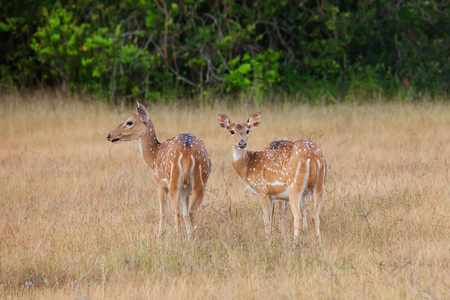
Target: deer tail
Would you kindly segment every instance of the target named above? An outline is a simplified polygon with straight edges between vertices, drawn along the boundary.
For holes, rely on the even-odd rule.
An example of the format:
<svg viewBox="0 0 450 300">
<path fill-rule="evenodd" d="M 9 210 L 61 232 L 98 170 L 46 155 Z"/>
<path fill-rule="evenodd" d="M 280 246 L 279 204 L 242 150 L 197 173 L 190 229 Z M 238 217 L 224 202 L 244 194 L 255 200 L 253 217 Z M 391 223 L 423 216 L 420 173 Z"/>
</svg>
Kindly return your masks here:
<svg viewBox="0 0 450 300">
<path fill-rule="evenodd" d="M 189 153 L 183 153 L 181 157 L 180 158 L 180 163 L 179 161 L 181 171 L 182 173 L 181 179 L 181 183 L 182 187 L 187 188 L 190 183 L 191 178 L 193 174 L 192 175 L 194 165 L 194 161 L 192 155 Z"/>
</svg>

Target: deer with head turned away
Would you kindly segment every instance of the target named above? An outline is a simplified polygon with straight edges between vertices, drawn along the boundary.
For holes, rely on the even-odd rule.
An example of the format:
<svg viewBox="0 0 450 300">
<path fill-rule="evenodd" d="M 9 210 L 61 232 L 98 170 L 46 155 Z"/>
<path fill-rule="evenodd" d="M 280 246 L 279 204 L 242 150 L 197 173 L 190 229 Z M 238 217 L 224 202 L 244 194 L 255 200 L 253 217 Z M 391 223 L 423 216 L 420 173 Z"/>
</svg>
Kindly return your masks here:
<svg viewBox="0 0 450 300">
<path fill-rule="evenodd" d="M 316 143 L 308 140 L 300 140 L 295 142 L 285 141 L 274 141 L 261 151 L 250 151 L 246 149 L 250 131 L 259 125 L 261 121 L 261 113 L 255 113 L 248 118 L 246 123 L 237 122 L 233 124 L 225 114 L 218 114 L 219 125 L 230 133 L 233 152 L 232 165 L 239 176 L 243 179 L 251 193 L 258 196 L 262 208 L 266 237 L 270 243 L 275 200 L 289 201 L 294 220 L 294 247 L 299 241 L 301 220 L 303 224 L 303 229 L 307 229 L 306 210 L 305 204 L 307 196 L 312 195 L 313 201 L 313 214 L 312 219 L 317 239 L 321 242 L 319 213 L 321 208 L 324 188 L 328 170 L 328 165 L 324 153 Z M 283 218 L 285 205 L 281 204 L 281 217 Z"/>
<path fill-rule="evenodd" d="M 158 186 L 160 210 L 159 235 L 162 234 L 166 212 L 167 194 L 171 200 L 175 213 L 175 228 L 177 232 L 180 227 L 180 203 L 182 207 L 182 213 L 189 239 L 197 226 L 196 219 L 196 212 L 202 201 L 205 193 L 205 187 L 211 171 L 212 164 L 203 141 L 195 135 L 183 133 L 161 143 L 157 139 L 154 126 L 145 107 L 137 102 L 136 107 L 137 112 L 108 134 L 107 140 L 116 143 L 137 139 L 144 160 L 154 171 L 156 181 Z"/>
</svg>

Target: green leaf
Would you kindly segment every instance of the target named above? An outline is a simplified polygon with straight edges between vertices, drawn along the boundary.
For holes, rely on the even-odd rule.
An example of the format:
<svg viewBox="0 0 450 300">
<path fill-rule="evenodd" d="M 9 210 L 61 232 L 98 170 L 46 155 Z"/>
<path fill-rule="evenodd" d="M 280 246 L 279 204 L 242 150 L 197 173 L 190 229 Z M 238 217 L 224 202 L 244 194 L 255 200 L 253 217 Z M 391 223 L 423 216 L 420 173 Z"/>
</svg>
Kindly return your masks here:
<svg viewBox="0 0 450 300">
<path fill-rule="evenodd" d="M 178 4 L 174 3 L 171 4 L 171 9 L 173 13 L 178 13 L 179 11 L 179 9 Z"/>
<path fill-rule="evenodd" d="M 237 70 L 238 72 L 242 74 L 246 74 L 252 70 L 250 69 L 252 69 L 250 64 L 249 63 L 245 63 L 241 65 L 240 65 L 238 69 Z"/>
<path fill-rule="evenodd" d="M 155 18 L 152 10 L 148 10 L 147 13 L 147 17 L 146 15 L 145 21 L 146 27 L 151 28 L 154 26 Z"/>
<path fill-rule="evenodd" d="M 51 41 L 55 42 L 60 40 L 60 35 L 56 33 L 54 33 L 53 35 L 52 33 L 51 40 Z"/>
<path fill-rule="evenodd" d="M 138 86 L 134 86 L 131 90 L 131 92 L 133 95 L 139 93 L 140 91 L 139 87 Z"/>
</svg>

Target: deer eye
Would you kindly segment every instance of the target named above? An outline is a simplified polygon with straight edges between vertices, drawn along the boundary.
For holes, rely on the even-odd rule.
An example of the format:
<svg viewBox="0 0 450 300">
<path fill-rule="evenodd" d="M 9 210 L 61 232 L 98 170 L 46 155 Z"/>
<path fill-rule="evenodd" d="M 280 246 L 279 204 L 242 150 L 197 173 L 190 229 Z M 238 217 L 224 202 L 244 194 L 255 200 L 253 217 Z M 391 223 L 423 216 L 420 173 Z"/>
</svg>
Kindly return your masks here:
<svg viewBox="0 0 450 300">
<path fill-rule="evenodd" d="M 132 121 L 128 121 L 126 124 L 129 126 L 133 125 L 133 122 Z"/>
<path fill-rule="evenodd" d="M 234 130 L 230 130 L 230 132 L 233 136 L 235 132 L 234 131 Z"/>
<path fill-rule="evenodd" d="M 246 132 L 248 135 L 250 131 L 248 128 Z"/>
</svg>

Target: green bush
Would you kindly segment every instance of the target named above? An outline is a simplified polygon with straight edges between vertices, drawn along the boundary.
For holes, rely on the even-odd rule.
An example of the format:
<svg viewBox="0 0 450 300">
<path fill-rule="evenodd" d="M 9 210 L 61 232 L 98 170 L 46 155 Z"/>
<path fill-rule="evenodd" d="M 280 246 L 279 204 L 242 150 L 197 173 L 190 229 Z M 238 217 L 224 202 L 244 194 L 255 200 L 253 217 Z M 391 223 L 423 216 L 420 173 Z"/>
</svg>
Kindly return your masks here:
<svg viewBox="0 0 450 300">
<path fill-rule="evenodd" d="M 18 4 L 13 1 L 0 3 L 0 39 L 5 42 L 0 45 L 0 63 L 1 89 L 43 86 L 63 86 L 65 90 L 96 93 L 111 99 L 120 97 L 156 99 L 166 95 L 188 97 L 199 94 L 252 92 L 255 97 L 262 97 L 269 92 L 284 92 L 301 95 L 312 100 L 334 101 L 354 95 L 368 98 L 382 94 L 395 95 L 401 90 L 437 95 L 448 94 L 450 87 L 450 27 L 449 6 L 437 1 L 416 1 L 401 2 L 367 0 L 357 1 L 281 1 L 277 0 L 257 1 L 194 1 L 132 0 L 110 1 L 86 0 L 53 2 L 25 0 Z"/>
</svg>

